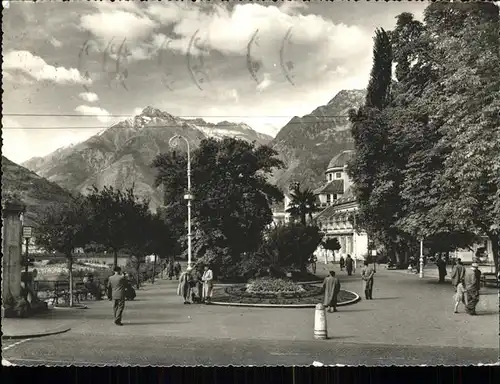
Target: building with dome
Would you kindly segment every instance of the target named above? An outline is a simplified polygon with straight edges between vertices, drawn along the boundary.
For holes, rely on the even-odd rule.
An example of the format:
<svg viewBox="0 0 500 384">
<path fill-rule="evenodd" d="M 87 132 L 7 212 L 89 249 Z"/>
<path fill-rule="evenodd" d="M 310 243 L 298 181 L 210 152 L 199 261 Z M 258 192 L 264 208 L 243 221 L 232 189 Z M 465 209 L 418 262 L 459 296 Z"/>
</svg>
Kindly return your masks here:
<svg viewBox="0 0 500 384">
<path fill-rule="evenodd" d="M 354 154 L 354 150 L 345 150 L 332 158 L 325 171 L 326 181 L 324 185 L 314 191 L 318 197 L 318 205 L 323 209 L 315 216 L 315 220 L 318 225 L 325 233 L 327 237 L 334 238 L 338 238 L 341 246 L 340 250 L 335 252 L 327 251 L 320 246 L 315 253 L 317 259 L 326 262 L 337 260 L 342 256 L 345 258 L 349 253 L 354 259 L 362 259 L 368 252 L 368 237 L 366 233 L 354 230 L 356 214 L 358 210 L 358 205 L 352 189 L 353 185 L 347 173 L 347 164 Z"/>
</svg>

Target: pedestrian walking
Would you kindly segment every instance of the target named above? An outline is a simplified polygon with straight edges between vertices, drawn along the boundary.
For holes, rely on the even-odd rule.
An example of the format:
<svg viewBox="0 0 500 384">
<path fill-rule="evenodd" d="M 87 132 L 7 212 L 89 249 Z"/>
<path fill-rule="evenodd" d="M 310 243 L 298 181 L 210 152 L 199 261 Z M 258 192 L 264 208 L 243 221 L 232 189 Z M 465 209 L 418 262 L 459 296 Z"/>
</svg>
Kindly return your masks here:
<svg viewBox="0 0 500 384">
<path fill-rule="evenodd" d="M 184 301 L 184 304 L 191 304 L 190 300 L 191 282 L 191 268 L 187 268 L 187 270 L 186 271 L 181 273 L 179 279 L 178 287 L 177 290 L 177 294 L 178 296 L 182 296 Z"/>
<path fill-rule="evenodd" d="M 172 279 L 174 275 L 174 264 L 173 260 L 169 260 L 167 267 L 167 274 L 169 278 L 169 280 L 173 280 Z"/>
<path fill-rule="evenodd" d="M 459 282 L 455 288 L 456 288 L 455 299 L 454 313 L 458 313 L 458 310 L 460 303 L 463 303 L 466 308 L 467 306 L 467 298 L 463 281 Z"/>
<path fill-rule="evenodd" d="M 204 269 L 204 273 L 202 277 L 203 285 L 203 300 L 206 304 L 211 302 L 212 293 L 213 289 L 213 273 L 209 266 L 205 266 Z"/>
<path fill-rule="evenodd" d="M 361 275 L 363 282 L 363 288 L 365 293 L 365 297 L 368 301 L 373 299 L 372 294 L 373 289 L 374 277 L 375 272 L 374 267 L 370 264 L 368 260 L 364 260 L 364 267 L 362 268 Z"/>
<path fill-rule="evenodd" d="M 117 325 L 122 326 L 122 315 L 124 310 L 125 304 L 125 291 L 127 282 L 125 277 L 121 273 L 121 268 L 117 266 L 114 269 L 114 275 L 110 276 L 108 280 L 108 292 L 110 292 L 109 300 L 113 300 L 114 319 L 114 323 Z"/>
<path fill-rule="evenodd" d="M 439 283 L 443 283 L 445 280 L 445 276 L 447 275 L 446 266 L 446 262 L 442 259 L 441 255 L 439 255 L 436 261 L 436 265 L 438 269 L 439 281 Z"/>
<path fill-rule="evenodd" d="M 175 262 L 174 269 L 174 273 L 177 280 L 179 279 L 179 276 L 182 270 L 182 268 L 179 262 L 177 262 L 179 261 Z"/>
<path fill-rule="evenodd" d="M 316 274 L 317 264 L 317 258 L 314 254 L 311 259 L 311 265 L 313 274 Z"/>
<path fill-rule="evenodd" d="M 191 283 L 192 291 L 191 293 L 192 297 L 192 302 L 195 303 L 200 303 L 202 302 L 203 294 L 203 289 L 202 274 L 198 267 L 196 267 L 191 271 L 192 277 L 192 285 Z"/>
<path fill-rule="evenodd" d="M 328 276 L 324 279 L 323 283 L 324 293 L 324 305 L 328 312 L 337 312 L 337 304 L 338 294 L 340 290 L 341 285 L 339 279 L 335 277 L 335 271 L 330 271 Z"/>
<path fill-rule="evenodd" d="M 349 254 L 348 254 L 346 258 L 345 264 L 346 266 L 346 270 L 349 276 L 352 275 L 353 268 L 353 264 L 354 264 L 353 260 Z"/>
<path fill-rule="evenodd" d="M 478 269 L 478 263 L 473 263 L 470 269 L 466 271 L 464 279 L 465 288 L 466 292 L 466 312 L 470 315 L 476 315 L 476 307 L 479 301 L 480 279 L 480 272 Z"/>
<path fill-rule="evenodd" d="M 460 258 L 458 258 L 455 263 L 452 269 L 451 277 L 452 285 L 454 287 L 455 293 L 457 290 L 457 286 L 463 281 L 465 274 L 465 268 L 462 263 Z"/>
<path fill-rule="evenodd" d="M 342 272 L 345 266 L 345 260 L 343 256 L 341 256 L 339 260 L 340 271 L 341 270 Z"/>
</svg>

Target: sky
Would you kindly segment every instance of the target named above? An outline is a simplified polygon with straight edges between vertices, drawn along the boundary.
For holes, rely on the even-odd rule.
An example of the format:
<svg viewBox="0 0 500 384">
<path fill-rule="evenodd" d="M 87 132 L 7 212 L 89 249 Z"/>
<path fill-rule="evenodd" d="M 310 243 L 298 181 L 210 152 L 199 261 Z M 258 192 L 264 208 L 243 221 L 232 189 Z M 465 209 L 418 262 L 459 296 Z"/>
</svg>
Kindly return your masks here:
<svg viewBox="0 0 500 384">
<path fill-rule="evenodd" d="M 59 148 L 83 141 L 113 124 L 137 114 L 148 105 L 180 117 L 201 117 L 213 123 L 221 121 L 244 122 L 256 130 L 273 136 L 294 116 L 302 116 L 325 104 L 343 89 L 362 89 L 366 87 L 371 66 L 373 38 L 375 28 L 393 29 L 396 15 L 409 11 L 421 20 L 426 4 L 422 2 L 306 2 L 299 1 L 265 2 L 219 2 L 203 3 L 181 2 L 11 2 L 3 12 L 3 37 L 2 154 L 18 164 L 35 156 L 44 156 Z"/>
</svg>

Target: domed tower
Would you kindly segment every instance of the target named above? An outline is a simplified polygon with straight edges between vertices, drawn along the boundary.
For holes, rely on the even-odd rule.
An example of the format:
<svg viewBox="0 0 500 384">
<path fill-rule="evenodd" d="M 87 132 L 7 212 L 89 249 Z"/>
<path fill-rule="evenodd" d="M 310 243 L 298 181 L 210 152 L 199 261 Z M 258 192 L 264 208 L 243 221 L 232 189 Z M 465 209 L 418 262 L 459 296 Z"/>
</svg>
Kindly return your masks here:
<svg viewBox="0 0 500 384">
<path fill-rule="evenodd" d="M 325 172 L 327 184 L 315 191 L 318 194 L 321 205 L 330 205 L 333 201 L 347 193 L 352 184 L 352 182 L 347 174 L 347 165 L 354 154 L 354 150 L 345 150 L 333 157 L 329 163 Z"/>
</svg>

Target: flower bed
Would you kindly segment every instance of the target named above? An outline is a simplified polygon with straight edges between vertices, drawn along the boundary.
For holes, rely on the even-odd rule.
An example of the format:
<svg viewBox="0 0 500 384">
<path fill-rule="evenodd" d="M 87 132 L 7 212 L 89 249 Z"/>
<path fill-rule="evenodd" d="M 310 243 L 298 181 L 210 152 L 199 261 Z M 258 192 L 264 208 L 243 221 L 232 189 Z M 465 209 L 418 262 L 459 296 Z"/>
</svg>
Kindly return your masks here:
<svg viewBox="0 0 500 384">
<path fill-rule="evenodd" d="M 242 294 L 237 288 L 232 287 L 224 289 L 215 290 L 213 297 L 213 301 L 223 303 L 254 304 L 292 305 L 307 304 L 314 305 L 323 302 L 325 296 L 321 293 L 317 294 L 295 296 L 289 295 L 266 295 L 262 296 L 247 294 Z M 349 291 L 340 290 L 338 297 L 338 303 L 341 304 L 355 299 L 358 297 Z M 303 286 L 307 290 L 312 286 Z M 313 289 L 308 292 L 312 294 Z M 321 290 L 318 286 L 312 288 L 319 288 Z M 240 290 L 244 290 L 244 288 L 240 288 Z"/>
<path fill-rule="evenodd" d="M 244 287 L 233 286 L 222 289 L 216 289 L 213 296 L 213 301 L 225 303 L 256 304 L 269 304 L 282 305 L 305 304 L 315 304 L 323 302 L 324 297 L 322 286 L 310 284 L 298 284 L 289 280 L 270 278 L 262 278 L 250 282 Z M 344 290 L 340 290 L 338 298 L 339 303 L 350 301 L 358 297 L 354 294 Z"/>
<path fill-rule="evenodd" d="M 248 283 L 244 289 L 246 294 L 261 295 L 296 295 L 305 294 L 306 292 L 303 286 L 296 283 L 290 280 L 284 280 L 284 279 L 265 277 L 267 278 L 263 278 L 252 280 Z"/>
</svg>

